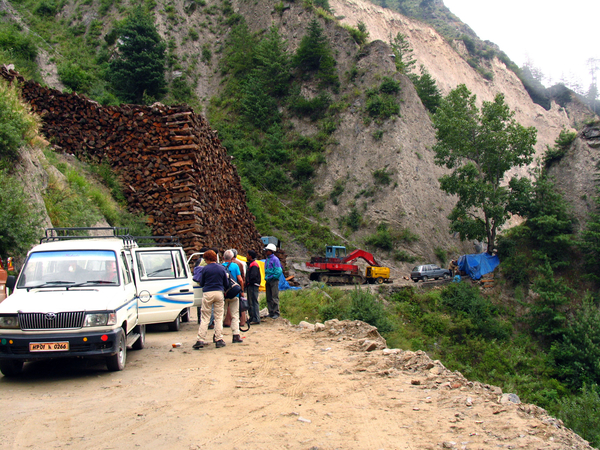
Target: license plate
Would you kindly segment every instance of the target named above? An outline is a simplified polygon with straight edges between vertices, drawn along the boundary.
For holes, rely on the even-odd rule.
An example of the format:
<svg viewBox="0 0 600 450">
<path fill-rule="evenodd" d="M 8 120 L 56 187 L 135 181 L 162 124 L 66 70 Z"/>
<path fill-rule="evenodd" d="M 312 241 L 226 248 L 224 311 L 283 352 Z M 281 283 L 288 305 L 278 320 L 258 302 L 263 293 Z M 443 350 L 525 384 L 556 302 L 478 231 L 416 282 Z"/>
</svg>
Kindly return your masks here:
<svg viewBox="0 0 600 450">
<path fill-rule="evenodd" d="M 69 342 L 49 342 L 51 343 L 45 342 L 47 343 L 30 343 L 29 348 L 30 352 L 43 352 L 64 351 L 69 351 Z"/>
</svg>

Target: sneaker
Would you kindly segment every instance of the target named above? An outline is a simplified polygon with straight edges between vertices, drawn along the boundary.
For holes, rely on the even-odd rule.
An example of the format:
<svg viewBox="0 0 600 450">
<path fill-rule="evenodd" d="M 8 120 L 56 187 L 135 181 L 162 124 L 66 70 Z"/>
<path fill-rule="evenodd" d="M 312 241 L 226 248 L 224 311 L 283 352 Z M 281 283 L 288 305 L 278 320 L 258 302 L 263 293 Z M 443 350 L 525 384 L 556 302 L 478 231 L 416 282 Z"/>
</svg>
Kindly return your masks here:
<svg viewBox="0 0 600 450">
<path fill-rule="evenodd" d="M 281 316 L 278 314 L 276 314 L 270 317 L 273 319 L 277 319 Z"/>
<path fill-rule="evenodd" d="M 194 349 L 198 349 L 202 348 L 206 345 L 208 345 L 204 342 L 199 340 L 191 347 Z"/>
<path fill-rule="evenodd" d="M 217 341 L 216 342 L 216 348 L 221 348 L 226 346 L 226 344 L 222 339 Z"/>
<path fill-rule="evenodd" d="M 243 341 L 240 335 L 233 335 L 232 343 L 243 343 Z"/>
<path fill-rule="evenodd" d="M 208 329 L 214 329 L 214 324 L 209 324 Z"/>
<path fill-rule="evenodd" d="M 251 324 L 249 325 L 256 325 L 260 324 L 260 322 L 254 321 L 253 321 L 249 323 Z"/>
</svg>

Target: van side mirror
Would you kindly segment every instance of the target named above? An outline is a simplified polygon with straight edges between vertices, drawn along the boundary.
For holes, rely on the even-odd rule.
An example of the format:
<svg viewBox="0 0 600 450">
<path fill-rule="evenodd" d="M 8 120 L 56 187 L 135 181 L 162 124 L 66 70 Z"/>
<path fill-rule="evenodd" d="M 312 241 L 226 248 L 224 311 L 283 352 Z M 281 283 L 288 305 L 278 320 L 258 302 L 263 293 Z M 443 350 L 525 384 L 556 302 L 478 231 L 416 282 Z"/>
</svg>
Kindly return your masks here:
<svg viewBox="0 0 600 450">
<path fill-rule="evenodd" d="M 6 286 L 10 291 L 12 295 L 12 293 L 16 284 L 16 277 L 12 275 L 11 275 L 7 277 Z"/>
</svg>

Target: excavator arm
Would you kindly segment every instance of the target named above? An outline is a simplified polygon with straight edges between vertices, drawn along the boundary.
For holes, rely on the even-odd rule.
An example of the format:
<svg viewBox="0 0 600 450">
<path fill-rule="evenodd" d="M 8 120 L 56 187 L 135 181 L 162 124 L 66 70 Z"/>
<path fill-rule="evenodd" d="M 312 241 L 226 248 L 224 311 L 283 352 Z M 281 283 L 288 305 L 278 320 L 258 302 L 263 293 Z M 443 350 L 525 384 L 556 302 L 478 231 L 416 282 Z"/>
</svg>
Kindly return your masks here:
<svg viewBox="0 0 600 450">
<path fill-rule="evenodd" d="M 372 266 L 380 267 L 381 265 L 377 262 L 372 254 L 363 250 L 358 249 L 351 252 L 347 257 L 343 259 L 342 263 L 349 263 L 358 259 L 361 258 L 365 261 Z"/>
</svg>

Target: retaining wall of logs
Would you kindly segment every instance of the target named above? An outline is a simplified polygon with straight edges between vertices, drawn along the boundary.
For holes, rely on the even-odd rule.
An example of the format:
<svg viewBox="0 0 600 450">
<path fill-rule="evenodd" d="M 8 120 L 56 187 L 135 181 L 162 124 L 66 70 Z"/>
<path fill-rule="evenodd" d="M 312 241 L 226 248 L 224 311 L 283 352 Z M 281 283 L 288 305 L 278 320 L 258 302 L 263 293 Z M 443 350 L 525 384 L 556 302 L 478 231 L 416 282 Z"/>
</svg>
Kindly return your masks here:
<svg viewBox="0 0 600 450">
<path fill-rule="evenodd" d="M 202 247 L 235 248 L 243 254 L 249 249 L 262 250 L 263 245 L 254 224 L 254 217 L 247 208 L 246 197 L 235 167 L 214 131 L 203 117 L 194 113 L 188 106 L 166 106 L 158 103 L 152 106 L 124 105 L 117 107 L 105 107 L 81 95 L 64 93 L 24 79 L 17 72 L 1 66 L 0 75 L 11 83 L 17 80 L 24 99 L 42 119 L 42 133 L 60 150 L 99 162 L 108 161 L 122 180 L 130 209 L 147 214 L 154 235 L 170 235 L 179 237 L 189 255 Z"/>
</svg>

